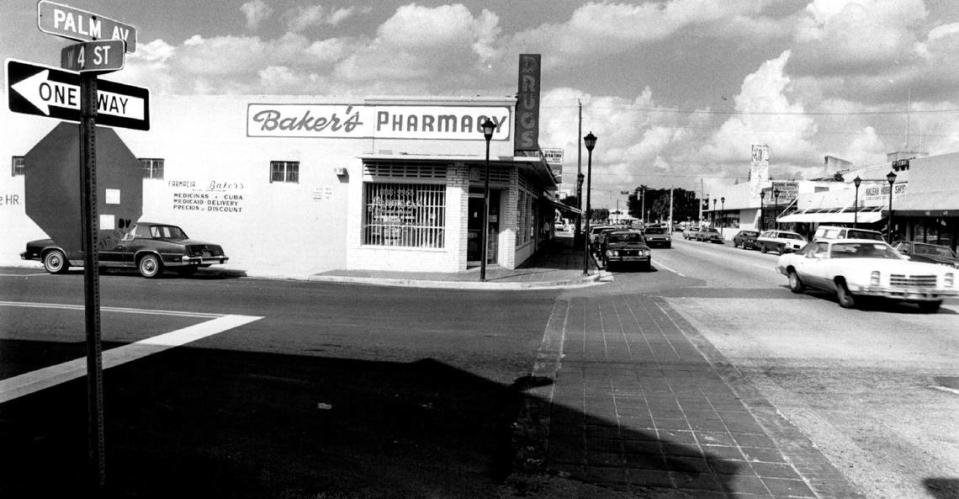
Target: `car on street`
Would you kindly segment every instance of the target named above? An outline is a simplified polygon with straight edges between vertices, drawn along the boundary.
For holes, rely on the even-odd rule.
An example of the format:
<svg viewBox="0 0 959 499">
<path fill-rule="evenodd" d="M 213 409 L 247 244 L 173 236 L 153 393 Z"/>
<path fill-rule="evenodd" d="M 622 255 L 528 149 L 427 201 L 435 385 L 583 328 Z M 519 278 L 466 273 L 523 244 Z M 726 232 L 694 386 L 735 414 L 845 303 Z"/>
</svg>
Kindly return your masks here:
<svg viewBox="0 0 959 499">
<path fill-rule="evenodd" d="M 618 230 L 607 233 L 606 238 L 606 243 L 602 258 L 604 267 L 608 269 L 614 264 L 637 264 L 643 269 L 648 271 L 651 267 L 651 251 L 641 231 L 635 230 Z"/>
<path fill-rule="evenodd" d="M 828 226 L 820 225 L 814 234 L 813 240 L 820 239 L 869 239 L 883 241 L 886 240 L 881 233 L 874 230 L 834 226 Z"/>
<path fill-rule="evenodd" d="M 935 263 L 950 266 L 955 268 L 959 268 L 959 258 L 954 250 L 948 246 L 910 241 L 896 243 L 893 247 L 902 254 L 907 256 L 914 261 L 920 261 L 930 263 Z"/>
<path fill-rule="evenodd" d="M 700 228 L 697 226 L 688 226 L 683 231 L 683 238 L 687 240 L 692 239 L 696 239 L 696 235 Z"/>
<path fill-rule="evenodd" d="M 711 242 L 715 243 L 724 244 L 724 239 L 719 230 L 715 228 L 710 227 L 708 228 L 703 228 L 696 233 L 696 240 L 707 242 Z"/>
<path fill-rule="evenodd" d="M 220 245 L 190 239 L 179 226 L 164 223 L 140 222 L 135 225 L 113 244 L 99 250 L 99 266 L 104 267 L 135 268 L 143 277 L 150 278 L 159 276 L 165 268 L 186 275 L 191 274 L 199 268 L 226 263 L 228 259 Z M 25 252 L 21 253 L 21 259 L 41 261 L 46 271 L 52 274 L 64 273 L 72 266 L 82 266 L 84 257 L 80 251 L 69 252 L 50 238 L 27 242 Z"/>
<path fill-rule="evenodd" d="M 643 234 L 646 240 L 647 245 L 651 247 L 658 247 L 671 248 L 671 237 L 666 226 L 648 226 L 643 230 Z"/>
<path fill-rule="evenodd" d="M 804 247 L 807 243 L 806 239 L 796 232 L 781 230 L 768 230 L 761 233 L 756 240 L 756 245 L 763 254 L 769 251 L 775 251 L 781 254 L 798 251 Z"/>
<path fill-rule="evenodd" d="M 602 231 L 606 229 L 614 229 L 617 227 L 610 225 L 598 225 L 596 226 L 591 226 L 589 232 L 589 241 L 591 246 L 596 245 L 599 241 L 599 237 Z"/>
<path fill-rule="evenodd" d="M 822 289 L 836 294 L 840 307 L 851 308 L 859 305 L 864 298 L 881 298 L 916 303 L 923 312 L 937 312 L 944 297 L 959 296 L 959 282 L 956 269 L 936 264 L 910 261 L 885 242 L 868 239 L 815 240 L 799 252 L 780 255 L 776 269 L 787 277 L 790 290 L 795 293 L 802 293 L 807 287 Z"/>
<path fill-rule="evenodd" d="M 756 241 L 760 234 L 760 232 L 755 230 L 740 230 L 733 238 L 733 243 L 734 247 L 746 249 L 757 249 Z"/>
</svg>

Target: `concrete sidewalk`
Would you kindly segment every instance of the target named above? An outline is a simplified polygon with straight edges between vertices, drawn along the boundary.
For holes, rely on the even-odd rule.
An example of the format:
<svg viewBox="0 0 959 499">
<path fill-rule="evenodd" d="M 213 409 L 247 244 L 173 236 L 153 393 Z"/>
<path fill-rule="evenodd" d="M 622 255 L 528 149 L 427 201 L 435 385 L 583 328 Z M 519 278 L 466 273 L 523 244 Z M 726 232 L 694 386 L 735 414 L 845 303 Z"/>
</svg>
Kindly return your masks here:
<svg viewBox="0 0 959 499">
<path fill-rule="evenodd" d="M 593 495 L 590 486 L 638 497 L 803 497 L 863 497 L 860 493 L 821 453 L 810 440 L 776 410 L 714 347 L 660 297 L 630 296 L 572 298 L 556 301 L 539 351 L 514 436 L 517 471 L 566 479 L 582 485 L 581 495 Z"/>
<path fill-rule="evenodd" d="M 480 267 L 473 267 L 465 271 L 452 273 L 349 270 L 334 270 L 308 276 L 309 281 L 350 283 L 395 286 L 489 290 L 557 288 L 584 287 L 597 284 L 602 273 L 591 258 L 588 276 L 583 273 L 583 250 L 574 248 L 572 237 L 561 236 L 555 238 L 536 254 L 516 269 L 507 269 L 494 264 L 487 266 L 486 282 L 480 282 Z"/>
</svg>

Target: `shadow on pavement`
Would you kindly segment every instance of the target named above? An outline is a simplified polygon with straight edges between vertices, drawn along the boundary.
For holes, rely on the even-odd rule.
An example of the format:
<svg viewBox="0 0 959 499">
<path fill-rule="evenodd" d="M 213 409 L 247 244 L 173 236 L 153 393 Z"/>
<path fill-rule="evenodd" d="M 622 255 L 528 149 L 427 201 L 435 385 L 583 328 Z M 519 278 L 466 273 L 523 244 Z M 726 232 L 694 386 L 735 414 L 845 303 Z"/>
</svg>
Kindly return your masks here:
<svg viewBox="0 0 959 499">
<path fill-rule="evenodd" d="M 179 348 L 104 371 L 108 497 L 508 497 L 532 492 L 505 481 L 512 471 L 514 423 L 525 395 L 522 390 L 549 385 L 549 379 L 526 377 L 507 387 L 430 359 L 409 363 L 397 363 L 190 348 Z M 86 479 L 86 379 L 80 379 L 0 405 L 0 498 L 76 496 Z M 553 422 L 571 422 L 569 434 L 552 435 L 548 463 L 563 481 L 624 483 L 628 472 L 632 483 L 722 491 L 729 490 L 717 470 L 732 474 L 737 466 L 683 445 L 553 405 Z M 587 462 L 583 449 L 619 445 L 620 440 L 605 439 L 614 433 L 626 443 L 603 453 L 590 452 L 603 462 Z M 37 341 L 38 350 L 50 346 Z"/>
<path fill-rule="evenodd" d="M 927 478 L 922 482 L 931 496 L 936 499 L 953 499 L 959 497 L 959 478 Z"/>
</svg>

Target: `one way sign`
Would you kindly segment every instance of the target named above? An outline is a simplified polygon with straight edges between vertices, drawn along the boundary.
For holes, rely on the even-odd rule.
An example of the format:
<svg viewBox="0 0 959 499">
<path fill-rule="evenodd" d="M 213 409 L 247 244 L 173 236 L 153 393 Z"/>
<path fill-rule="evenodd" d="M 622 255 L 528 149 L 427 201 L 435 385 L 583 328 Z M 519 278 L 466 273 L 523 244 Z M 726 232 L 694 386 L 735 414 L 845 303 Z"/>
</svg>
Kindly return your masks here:
<svg viewBox="0 0 959 499">
<path fill-rule="evenodd" d="M 14 112 L 44 116 L 77 122 L 81 120 L 80 107 L 80 73 L 65 71 L 50 67 L 8 59 L 6 65 L 7 91 L 9 102 L 9 109 Z M 99 79 L 97 84 L 98 88 L 97 107 L 97 124 L 101 125 L 149 131 L 149 89 Z"/>
</svg>

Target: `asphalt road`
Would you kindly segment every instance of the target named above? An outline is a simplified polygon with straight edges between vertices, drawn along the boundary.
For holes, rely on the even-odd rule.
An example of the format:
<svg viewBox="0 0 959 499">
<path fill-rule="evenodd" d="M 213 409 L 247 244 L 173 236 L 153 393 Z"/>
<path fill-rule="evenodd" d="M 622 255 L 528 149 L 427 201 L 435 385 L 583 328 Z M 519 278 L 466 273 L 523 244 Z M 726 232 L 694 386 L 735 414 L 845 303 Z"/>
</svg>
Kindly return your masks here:
<svg viewBox="0 0 959 499">
<path fill-rule="evenodd" d="M 145 497 L 199 495 L 248 497 L 429 496 L 510 496 L 518 493 L 502 482 L 510 469 L 510 430 L 555 302 L 576 296 L 644 295 L 662 297 L 719 350 L 791 423 L 799 428 L 868 497 L 951 497 L 959 493 L 959 395 L 933 387 L 939 378 L 959 376 L 958 302 L 948 300 L 938 314 L 921 314 L 909 305 L 846 311 L 826 294 L 790 294 L 784 277 L 772 270 L 777 256 L 706 243 L 675 241 L 672 249 L 654 249 L 652 272 L 614 272 L 615 281 L 598 287 L 561 291 L 488 292 L 389 288 L 214 277 L 143 279 L 133 275 L 102 275 L 103 334 L 106 350 L 162 334 L 202 328 L 223 315 L 252 321 L 109 368 L 105 375 L 107 462 L 111 493 Z M 0 497 L 70 492 L 82 481 L 85 456 L 85 384 L 75 380 L 0 404 Z M 0 376 L 6 379 L 83 355 L 82 275 L 51 276 L 27 269 L 0 269 Z M 56 308 L 23 307 L 24 302 L 60 305 Z"/>
<path fill-rule="evenodd" d="M 865 310 L 840 309 L 834 297 L 816 291 L 797 296 L 789 292 L 785 278 L 773 269 L 778 256 L 714 244 L 679 240 L 668 250 L 654 250 L 654 276 L 621 272 L 606 293 L 648 292 L 668 297 L 667 301 L 707 338 L 791 422 L 802 430 L 845 475 L 869 497 L 959 497 L 959 392 L 939 389 L 941 378 L 959 377 L 959 301 L 948 299 L 937 314 L 922 314 L 912 305 L 886 304 Z"/>
<path fill-rule="evenodd" d="M 136 275 L 102 275 L 102 329 L 106 362 L 111 348 L 211 321 L 209 314 L 238 314 L 261 319 L 105 370 L 104 379 L 108 491 L 116 496 L 159 497 L 305 497 L 498 495 L 511 463 L 511 428 L 522 393 L 513 384 L 529 373 L 557 292 L 498 293 L 419 290 L 244 279 L 186 278 L 142 279 Z M 0 404 L 0 497 L 56 496 L 75 491 L 83 483 L 86 441 L 85 380 L 78 379 Z M 82 273 L 58 276 L 14 268 L 0 273 L 0 362 L 4 379 L 84 355 Z M 56 308 L 23 307 L 23 302 L 55 304 Z"/>
</svg>

